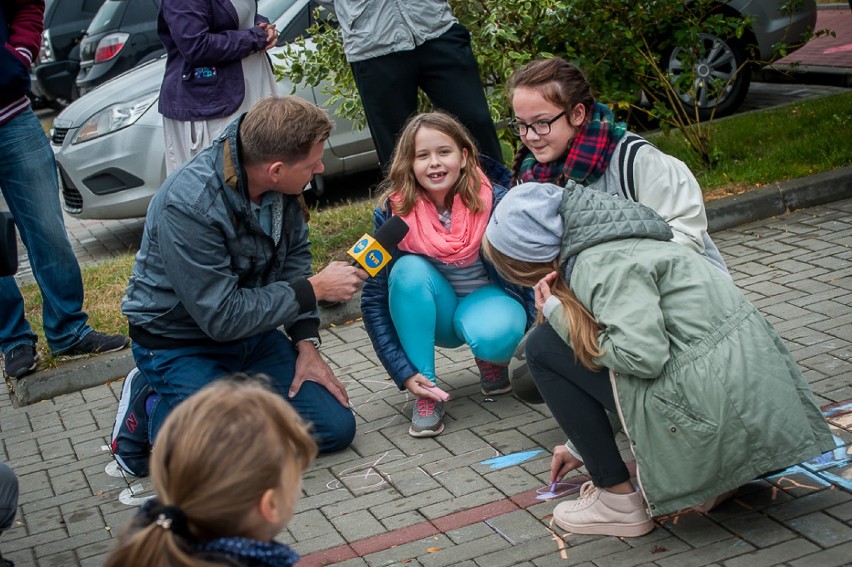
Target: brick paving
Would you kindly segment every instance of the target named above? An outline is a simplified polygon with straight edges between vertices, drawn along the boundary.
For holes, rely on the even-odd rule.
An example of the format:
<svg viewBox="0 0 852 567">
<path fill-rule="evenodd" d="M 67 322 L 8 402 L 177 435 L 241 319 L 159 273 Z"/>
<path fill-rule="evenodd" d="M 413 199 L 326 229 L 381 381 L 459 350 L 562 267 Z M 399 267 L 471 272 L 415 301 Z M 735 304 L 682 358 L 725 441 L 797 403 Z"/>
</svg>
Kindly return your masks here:
<svg viewBox="0 0 852 567">
<path fill-rule="evenodd" d="M 358 437 L 348 450 L 320 457 L 306 474 L 297 514 L 279 538 L 304 555 L 301 565 L 515 566 L 581 565 L 586 566 L 831 566 L 852 564 L 852 263 L 852 198 L 713 234 L 739 286 L 778 329 L 811 385 L 835 433 L 839 447 L 822 461 L 793 468 L 778 476 L 742 487 L 735 497 L 709 514 L 689 513 L 658 519 L 658 528 L 644 537 L 628 539 L 564 534 L 550 522 L 554 503 L 536 499 L 549 475 L 549 449 L 565 440 L 545 407 L 525 404 L 509 396 L 486 402 L 480 393 L 475 365 L 467 348 L 438 351 L 438 370 L 453 398 L 447 407 L 446 432 L 434 439 L 412 439 L 406 430 L 413 400 L 389 381 L 376 360 L 361 321 L 324 329 L 324 355 L 348 387 L 358 422 Z M 20 477 L 21 495 L 16 526 L 0 537 L 0 549 L 19 566 L 101 566 L 114 538 L 151 491 L 150 480 L 121 476 L 106 448 L 122 383 L 114 382 L 22 408 L 15 408 L 7 396 L 0 397 L 0 456 Z"/>
<path fill-rule="evenodd" d="M 823 6 L 818 10 L 817 17 L 816 30 L 830 30 L 833 34 L 827 34 L 821 37 L 813 39 L 800 49 L 776 62 L 777 65 L 787 65 L 797 62 L 806 70 L 810 67 L 852 68 L 852 11 L 846 3 L 839 4 L 829 7 Z"/>
</svg>

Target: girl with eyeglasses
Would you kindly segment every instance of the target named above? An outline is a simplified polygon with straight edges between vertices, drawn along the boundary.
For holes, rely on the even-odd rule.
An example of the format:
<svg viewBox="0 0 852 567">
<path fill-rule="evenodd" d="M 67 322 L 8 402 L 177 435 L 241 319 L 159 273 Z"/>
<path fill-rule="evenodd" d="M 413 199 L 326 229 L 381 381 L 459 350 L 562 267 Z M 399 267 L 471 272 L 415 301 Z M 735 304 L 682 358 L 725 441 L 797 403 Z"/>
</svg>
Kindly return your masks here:
<svg viewBox="0 0 852 567">
<path fill-rule="evenodd" d="M 727 273 L 727 268 L 717 248 L 707 234 L 707 223 L 702 192 L 694 176 L 683 162 L 662 152 L 641 137 L 628 131 L 625 123 L 616 122 L 611 109 L 595 100 L 591 93 L 589 84 L 579 68 L 559 58 L 534 61 L 515 71 L 508 83 L 509 95 L 515 118 L 509 125 L 523 143 L 514 160 L 512 184 L 527 182 L 553 183 L 563 187 L 570 180 L 593 189 L 620 196 L 646 205 L 662 216 L 670 225 L 674 233 L 674 241 L 702 254 L 712 263 Z"/>
<path fill-rule="evenodd" d="M 589 84 L 579 68 L 558 57 L 534 61 L 514 72 L 508 83 L 509 98 L 516 118 L 508 125 L 524 143 L 514 158 L 511 185 L 528 182 L 551 183 L 562 187 L 580 185 L 645 205 L 661 216 L 672 229 L 672 240 L 700 254 L 729 278 L 728 270 L 719 251 L 707 233 L 707 222 L 702 193 L 697 181 L 684 162 L 662 152 L 641 137 L 628 131 L 625 123 L 617 123 L 610 108 L 594 100 Z M 537 360 L 537 352 L 555 352 L 566 376 L 601 384 L 607 383 L 608 368 L 589 369 L 579 362 L 573 350 L 544 322 L 537 333 L 529 332 L 520 343 L 513 360 L 526 360 L 527 369 L 553 361 Z M 512 387 L 520 399 L 532 403 L 544 403 L 538 377 L 528 371 L 510 371 Z M 552 468 L 561 475 L 584 464 L 583 458 L 570 441 L 554 449 Z M 563 423 L 567 405 L 552 409 L 558 422 Z M 621 422 L 609 411 L 610 422 L 615 430 L 621 429 Z"/>
</svg>

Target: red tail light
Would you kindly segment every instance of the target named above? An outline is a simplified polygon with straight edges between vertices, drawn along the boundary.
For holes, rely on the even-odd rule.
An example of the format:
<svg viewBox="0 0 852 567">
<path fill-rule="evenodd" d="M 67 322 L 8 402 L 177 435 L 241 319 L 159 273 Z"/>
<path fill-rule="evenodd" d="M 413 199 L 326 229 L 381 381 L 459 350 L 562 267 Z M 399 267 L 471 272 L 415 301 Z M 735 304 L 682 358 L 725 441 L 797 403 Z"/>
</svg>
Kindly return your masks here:
<svg viewBox="0 0 852 567">
<path fill-rule="evenodd" d="M 94 62 L 99 63 L 107 61 L 117 56 L 126 43 L 129 37 L 129 33 L 114 33 L 106 36 L 99 41 L 95 53 Z"/>
</svg>

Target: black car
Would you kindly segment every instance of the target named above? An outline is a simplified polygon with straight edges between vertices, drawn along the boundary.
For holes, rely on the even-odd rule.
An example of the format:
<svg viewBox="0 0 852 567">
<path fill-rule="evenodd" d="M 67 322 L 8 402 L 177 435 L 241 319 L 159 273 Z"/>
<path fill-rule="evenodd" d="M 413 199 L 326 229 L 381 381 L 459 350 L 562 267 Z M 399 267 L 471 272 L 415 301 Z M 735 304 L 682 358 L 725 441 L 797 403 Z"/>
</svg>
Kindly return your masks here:
<svg viewBox="0 0 852 567">
<path fill-rule="evenodd" d="M 77 98 L 76 79 L 79 67 L 79 43 L 90 23 L 105 0 L 47 0 L 45 9 L 41 48 L 31 70 L 32 93 L 37 101 L 56 107 L 60 107 Z"/>
<path fill-rule="evenodd" d="M 77 89 L 81 95 L 109 79 L 128 70 L 141 63 L 155 58 L 166 53 L 157 33 L 157 17 L 160 0 L 106 0 L 90 24 L 87 31 L 80 44 L 80 61 L 79 72 L 76 78 Z"/>
</svg>

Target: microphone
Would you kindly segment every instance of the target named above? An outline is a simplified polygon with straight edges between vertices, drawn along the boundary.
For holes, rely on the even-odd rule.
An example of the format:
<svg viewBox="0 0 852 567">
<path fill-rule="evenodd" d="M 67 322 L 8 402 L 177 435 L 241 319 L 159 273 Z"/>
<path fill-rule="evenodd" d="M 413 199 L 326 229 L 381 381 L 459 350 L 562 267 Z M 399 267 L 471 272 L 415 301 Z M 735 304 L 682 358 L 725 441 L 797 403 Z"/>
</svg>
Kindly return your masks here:
<svg viewBox="0 0 852 567">
<path fill-rule="evenodd" d="M 362 267 L 371 277 L 375 275 L 390 262 L 391 256 L 388 250 L 396 247 L 409 231 L 409 227 L 400 216 L 392 216 L 372 236 L 365 234 L 349 249 L 348 254 L 352 259 L 351 265 Z"/>
</svg>

